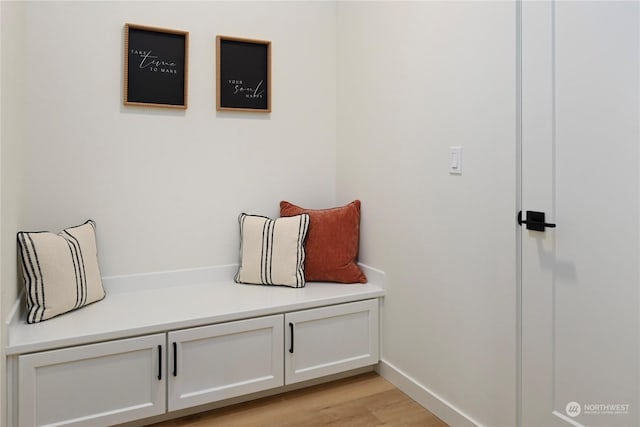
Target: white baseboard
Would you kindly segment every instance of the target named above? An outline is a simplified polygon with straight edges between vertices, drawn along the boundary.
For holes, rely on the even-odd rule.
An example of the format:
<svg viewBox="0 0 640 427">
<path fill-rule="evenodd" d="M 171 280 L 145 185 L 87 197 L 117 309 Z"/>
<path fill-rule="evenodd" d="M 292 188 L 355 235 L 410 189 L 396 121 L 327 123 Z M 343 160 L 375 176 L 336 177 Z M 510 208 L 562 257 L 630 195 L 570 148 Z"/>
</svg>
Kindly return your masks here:
<svg viewBox="0 0 640 427">
<path fill-rule="evenodd" d="M 481 427 L 481 424 L 477 422 L 450 403 L 427 388 L 387 361 L 381 360 L 376 368 L 376 372 L 414 400 L 452 427 Z"/>
</svg>

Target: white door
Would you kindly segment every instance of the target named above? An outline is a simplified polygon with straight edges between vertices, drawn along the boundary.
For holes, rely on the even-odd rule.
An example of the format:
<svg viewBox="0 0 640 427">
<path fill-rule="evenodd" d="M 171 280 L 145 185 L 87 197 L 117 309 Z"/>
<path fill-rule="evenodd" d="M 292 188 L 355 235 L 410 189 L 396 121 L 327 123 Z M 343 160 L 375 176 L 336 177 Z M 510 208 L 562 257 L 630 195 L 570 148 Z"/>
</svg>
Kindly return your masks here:
<svg viewBox="0 0 640 427">
<path fill-rule="evenodd" d="M 376 364 L 379 360 L 379 335 L 378 314 L 379 302 L 377 298 L 368 300 L 294 312 L 285 314 L 286 333 L 285 344 L 285 384 L 291 384 Z"/>
<path fill-rule="evenodd" d="M 521 381 L 520 416 L 523 427 L 584 426 L 640 426 L 640 174 L 640 1 L 528 1 L 521 3 L 521 107 L 521 205 L 522 211 L 546 212 L 546 222 L 558 225 L 540 232 L 521 228 Z M 530 223 L 533 217 L 523 212 L 523 219 Z"/>
<path fill-rule="evenodd" d="M 168 378 L 168 410 L 172 411 L 260 391 L 284 385 L 283 364 L 283 315 L 270 316 L 170 332 L 167 337 L 170 352 Z"/>
<path fill-rule="evenodd" d="M 165 413 L 166 392 L 165 373 L 165 333 L 147 336 L 23 355 L 18 359 L 19 379 L 19 418 L 18 423 L 19 427 L 40 426 L 84 426 L 91 427 L 108 426 Z"/>
</svg>

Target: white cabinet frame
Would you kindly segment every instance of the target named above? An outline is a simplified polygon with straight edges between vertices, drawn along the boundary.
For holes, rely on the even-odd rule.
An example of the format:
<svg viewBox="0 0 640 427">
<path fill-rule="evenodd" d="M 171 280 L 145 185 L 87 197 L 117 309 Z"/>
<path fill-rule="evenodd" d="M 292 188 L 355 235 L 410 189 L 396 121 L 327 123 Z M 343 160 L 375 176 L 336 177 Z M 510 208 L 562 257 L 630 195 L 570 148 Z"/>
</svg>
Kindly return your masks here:
<svg viewBox="0 0 640 427">
<path fill-rule="evenodd" d="M 19 388 L 19 426 L 108 426 L 284 386 L 376 364 L 379 360 L 379 299 L 367 300 L 281 314 L 191 328 L 146 336 L 18 356 Z"/>
<path fill-rule="evenodd" d="M 109 297 L 103 301 L 38 324 L 26 324 L 22 314 L 23 301 L 16 301 L 8 325 L 4 353 L 6 357 L 7 425 L 25 427 L 40 425 L 105 426 L 141 420 L 174 411 L 193 412 L 201 405 L 216 406 L 256 392 L 272 394 L 289 389 L 285 385 L 378 363 L 378 301 L 384 294 L 384 272 L 361 265 L 371 283 L 355 285 L 311 282 L 299 289 L 265 286 L 241 286 L 231 280 L 238 268 L 232 265 L 180 271 L 102 278 Z M 296 358 L 289 356 L 289 328 L 284 316 L 297 326 Z M 222 379 L 212 369 L 212 364 L 224 365 Z M 122 316 L 141 308 L 145 307 L 144 316 Z M 173 374 L 174 354 L 178 354 L 176 378 Z M 349 345 L 334 347 L 344 339 Z M 319 345 L 318 355 L 309 354 Z M 294 372 L 285 375 L 285 366 Z"/>
</svg>

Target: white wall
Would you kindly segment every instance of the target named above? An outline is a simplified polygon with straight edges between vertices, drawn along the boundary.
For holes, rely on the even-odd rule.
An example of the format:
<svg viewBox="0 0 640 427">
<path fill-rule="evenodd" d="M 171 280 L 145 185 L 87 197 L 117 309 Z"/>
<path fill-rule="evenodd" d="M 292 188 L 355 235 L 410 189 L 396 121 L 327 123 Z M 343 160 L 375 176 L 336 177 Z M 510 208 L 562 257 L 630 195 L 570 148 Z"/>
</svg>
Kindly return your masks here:
<svg viewBox="0 0 640 427">
<path fill-rule="evenodd" d="M 361 260 L 387 271 L 388 291 L 382 314 L 383 361 L 417 383 L 424 395 L 450 403 L 457 412 L 477 423 L 490 426 L 513 426 L 516 421 L 516 290 L 515 252 L 516 136 L 516 14 L 514 2 L 338 2 L 338 201 L 359 197 L 363 203 Z M 448 146 L 464 146 L 462 177 L 448 174 Z M 431 408 L 446 419 L 448 413 L 439 404 Z M 448 419 L 460 425 L 463 416 Z"/>
<path fill-rule="evenodd" d="M 28 2 L 27 9 L 25 64 L 26 114 L 25 228 L 56 230 L 91 219 L 96 220 L 102 273 L 106 275 L 167 270 L 238 262 L 238 213 L 243 212 L 277 215 L 281 198 L 305 205 L 332 205 L 335 201 L 336 128 L 335 105 L 336 63 L 336 28 L 335 3 L 331 2 Z M 124 24 L 128 22 L 190 31 L 189 109 L 180 111 L 122 106 Z M 272 40 L 272 114 L 215 112 L 215 38 L 217 34 Z"/>
<path fill-rule="evenodd" d="M 0 341 L 2 346 L 0 368 L 0 384 L 4 384 L 6 371 L 4 352 L 6 337 L 5 319 L 17 297 L 18 289 L 16 251 L 16 232 L 23 227 L 23 177 L 24 117 L 24 31 L 24 8 L 22 3 L 2 1 L 0 5 L 0 167 L 0 317 Z M 4 425 L 4 416 L 6 410 L 5 387 L 0 389 L 0 425 Z"/>
</svg>

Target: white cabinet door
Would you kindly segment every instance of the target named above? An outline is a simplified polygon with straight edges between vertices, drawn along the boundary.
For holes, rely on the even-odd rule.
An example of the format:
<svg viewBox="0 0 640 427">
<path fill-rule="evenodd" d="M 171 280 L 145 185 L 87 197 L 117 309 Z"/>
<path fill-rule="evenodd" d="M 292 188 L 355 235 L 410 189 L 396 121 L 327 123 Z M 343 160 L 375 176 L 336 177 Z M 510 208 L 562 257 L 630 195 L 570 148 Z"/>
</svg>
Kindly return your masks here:
<svg viewBox="0 0 640 427">
<path fill-rule="evenodd" d="M 165 374 L 165 333 L 149 336 L 24 355 L 19 357 L 19 423 L 20 427 L 37 426 L 107 426 L 165 413 Z"/>
<path fill-rule="evenodd" d="M 168 336 L 170 349 L 169 361 L 168 406 L 170 411 L 207 403 L 276 387 L 283 385 L 283 315 L 272 316 L 170 332 Z"/>
<path fill-rule="evenodd" d="M 286 340 L 285 345 L 285 383 L 290 384 L 375 364 L 379 361 L 378 316 L 378 299 L 369 300 L 289 313 L 285 315 Z"/>
</svg>

